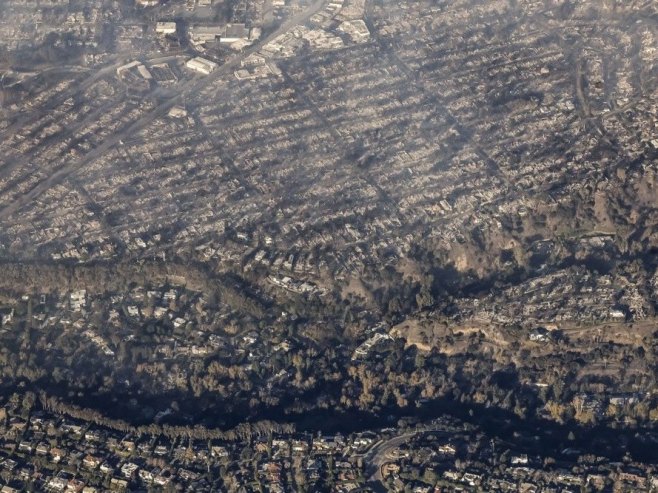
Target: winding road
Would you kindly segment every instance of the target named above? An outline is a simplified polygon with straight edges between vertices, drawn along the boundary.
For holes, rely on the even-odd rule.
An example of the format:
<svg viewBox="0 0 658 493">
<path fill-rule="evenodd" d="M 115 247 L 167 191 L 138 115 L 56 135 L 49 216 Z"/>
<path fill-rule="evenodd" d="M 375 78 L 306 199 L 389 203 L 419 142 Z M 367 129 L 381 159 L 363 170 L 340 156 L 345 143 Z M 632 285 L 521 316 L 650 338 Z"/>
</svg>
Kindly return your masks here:
<svg viewBox="0 0 658 493">
<path fill-rule="evenodd" d="M 371 488 L 376 492 L 384 493 L 388 491 L 383 482 L 384 479 L 381 473 L 381 467 L 390 460 L 390 453 L 416 436 L 431 433 L 435 434 L 442 433 L 441 430 L 429 429 L 430 430 L 415 431 L 402 434 L 385 441 L 377 442 L 364 456 L 364 461 L 366 465 L 365 471 L 365 475 L 367 479 L 367 486 Z"/>
</svg>

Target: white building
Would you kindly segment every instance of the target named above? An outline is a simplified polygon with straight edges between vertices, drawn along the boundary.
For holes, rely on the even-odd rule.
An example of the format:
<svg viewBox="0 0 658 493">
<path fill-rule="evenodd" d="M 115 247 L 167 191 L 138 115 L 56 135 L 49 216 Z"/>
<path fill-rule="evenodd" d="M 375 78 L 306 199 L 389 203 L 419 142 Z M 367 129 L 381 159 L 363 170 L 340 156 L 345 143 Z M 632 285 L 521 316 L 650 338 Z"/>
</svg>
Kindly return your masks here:
<svg viewBox="0 0 658 493">
<path fill-rule="evenodd" d="M 207 75 L 211 73 L 216 69 L 218 65 L 216 63 L 201 57 L 196 57 L 187 61 L 186 64 L 187 68 Z"/>
<path fill-rule="evenodd" d="M 166 35 L 171 34 L 175 34 L 177 29 L 176 24 L 175 22 L 157 22 L 156 25 L 156 33 Z"/>
<path fill-rule="evenodd" d="M 215 41 L 221 37 L 224 33 L 224 28 L 220 26 L 195 26 L 190 28 L 189 32 L 189 36 L 192 43 L 196 45 L 199 45 Z"/>
</svg>

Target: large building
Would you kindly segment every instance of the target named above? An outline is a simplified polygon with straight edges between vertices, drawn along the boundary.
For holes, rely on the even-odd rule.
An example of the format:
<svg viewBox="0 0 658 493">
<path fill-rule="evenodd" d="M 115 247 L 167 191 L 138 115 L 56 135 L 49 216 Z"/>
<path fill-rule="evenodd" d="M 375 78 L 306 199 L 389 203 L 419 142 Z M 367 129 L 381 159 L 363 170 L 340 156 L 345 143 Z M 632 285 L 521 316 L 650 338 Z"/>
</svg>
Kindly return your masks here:
<svg viewBox="0 0 658 493">
<path fill-rule="evenodd" d="M 219 40 L 220 43 L 232 43 L 238 41 L 249 39 L 250 31 L 244 24 L 228 24 L 224 26 L 194 26 L 190 28 L 189 35 L 191 42 L 196 45 L 199 45 Z"/>
<path fill-rule="evenodd" d="M 224 31 L 220 38 L 220 43 L 232 43 L 237 41 L 249 39 L 249 29 L 245 27 L 245 24 L 226 24 Z"/>
<path fill-rule="evenodd" d="M 119 79 L 135 90 L 143 91 L 149 89 L 153 79 L 152 75 L 148 69 L 139 61 L 134 61 L 117 68 L 116 72 Z"/>
<path fill-rule="evenodd" d="M 156 33 L 161 34 L 167 35 L 170 34 L 175 34 L 177 29 L 176 24 L 175 22 L 157 22 L 156 25 Z"/>
<path fill-rule="evenodd" d="M 192 43 L 197 45 L 215 41 L 219 39 L 223 36 L 224 32 L 224 27 L 218 26 L 195 26 L 190 28 L 189 35 L 190 39 Z"/>
<path fill-rule="evenodd" d="M 196 57 L 187 61 L 186 64 L 187 68 L 207 75 L 211 73 L 216 69 L 218 65 L 216 63 L 201 57 Z"/>
</svg>

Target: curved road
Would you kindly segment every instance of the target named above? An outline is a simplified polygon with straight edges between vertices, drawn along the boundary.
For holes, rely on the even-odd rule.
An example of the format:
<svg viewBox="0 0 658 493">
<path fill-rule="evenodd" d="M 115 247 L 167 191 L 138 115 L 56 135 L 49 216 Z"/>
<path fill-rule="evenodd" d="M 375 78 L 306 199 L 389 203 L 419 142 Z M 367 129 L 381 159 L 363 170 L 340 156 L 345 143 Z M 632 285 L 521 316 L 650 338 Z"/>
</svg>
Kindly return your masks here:
<svg viewBox="0 0 658 493">
<path fill-rule="evenodd" d="M 365 464 L 366 485 L 371 488 L 376 492 L 386 493 L 388 491 L 383 482 L 384 479 L 381 473 L 381 467 L 385 464 L 390 461 L 389 453 L 406 443 L 416 436 L 423 435 L 428 433 L 437 434 L 444 436 L 449 436 L 449 433 L 442 430 L 440 428 L 433 428 L 419 431 L 415 431 L 402 434 L 385 441 L 378 442 L 363 456 Z"/>
</svg>

